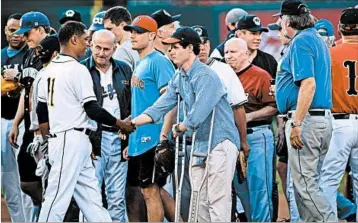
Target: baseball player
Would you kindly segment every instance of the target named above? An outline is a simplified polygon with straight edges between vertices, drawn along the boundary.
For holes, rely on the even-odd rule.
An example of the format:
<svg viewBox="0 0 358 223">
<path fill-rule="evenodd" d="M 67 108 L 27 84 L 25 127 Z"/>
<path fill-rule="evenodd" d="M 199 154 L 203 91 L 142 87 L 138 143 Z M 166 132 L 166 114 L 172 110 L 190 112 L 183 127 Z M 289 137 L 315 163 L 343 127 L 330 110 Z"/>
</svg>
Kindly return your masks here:
<svg viewBox="0 0 358 223">
<path fill-rule="evenodd" d="M 81 63 L 85 65 L 91 74 L 93 82 L 95 94 L 100 105 L 115 117 L 124 119 L 130 115 L 130 101 L 131 95 L 130 82 L 132 74 L 131 68 L 124 62 L 112 59 L 112 56 L 116 49 L 116 38 L 113 33 L 107 30 L 99 30 L 94 33 L 91 45 L 93 55 Z M 94 160 L 99 186 L 101 189 L 104 180 L 109 213 L 113 221 L 119 221 L 123 222 L 126 220 L 125 203 L 125 193 L 128 164 L 126 160 L 122 160 L 122 153 L 128 144 L 128 140 L 121 141 L 118 132 L 118 128 L 114 128 L 107 125 L 102 125 L 98 123 L 101 127 L 101 136 L 99 152 Z"/>
<path fill-rule="evenodd" d="M 181 15 L 182 14 L 180 14 L 173 16 L 169 14 L 166 10 L 162 9 L 159 10 L 151 14 L 151 17 L 156 21 L 158 25 L 158 29 L 154 43 L 154 46 L 156 50 L 164 55 L 168 54 L 167 53 L 168 45 L 163 44 L 162 41 L 163 40 L 170 37 L 175 31 L 176 27 L 175 23 L 180 21 Z"/>
<path fill-rule="evenodd" d="M 291 40 L 290 46 L 288 52 L 283 56 L 276 79 L 276 101 L 280 113 L 287 114 L 288 122 L 287 120 L 285 129 L 286 133 L 286 138 L 290 139 L 288 146 L 289 167 L 293 181 L 295 197 L 300 217 L 305 221 L 337 221 L 337 217 L 328 201 L 320 189 L 318 183 L 319 177 L 322 176 L 321 171 L 321 167 L 324 157 L 327 152 L 332 132 L 331 105 L 332 100 L 331 95 L 331 85 L 330 70 L 331 62 L 328 49 L 314 28 L 314 22 L 306 4 L 300 0 L 286 0 L 282 3 L 280 13 L 276 14 L 281 17 L 281 27 L 285 37 Z"/>
<path fill-rule="evenodd" d="M 240 80 L 248 96 L 248 102 L 244 104 L 246 114 L 248 141 L 250 148 L 250 154 L 248 158 L 247 183 L 248 187 L 251 211 L 251 217 L 253 221 L 260 221 L 269 222 L 273 217 L 272 192 L 273 178 L 273 169 L 274 143 L 273 134 L 270 127 L 273 118 L 277 111 L 274 98 L 269 95 L 270 81 L 270 74 L 264 70 L 252 64 L 248 61 L 249 52 L 245 41 L 237 38 L 232 38 L 225 43 L 225 57 L 226 63 L 232 67 Z M 238 188 L 237 192 L 239 196 L 245 192 Z M 241 185 L 237 185 L 237 188 L 245 187 L 246 182 Z"/>
<path fill-rule="evenodd" d="M 138 16 L 133 20 L 132 24 L 124 27 L 124 31 L 131 31 L 131 41 L 133 49 L 137 50 L 141 59 L 137 64 L 133 74 L 131 82 L 132 90 L 132 98 L 131 102 L 132 106 L 131 113 L 133 118 L 137 116 L 154 103 L 165 90 L 167 84 L 174 74 L 174 68 L 168 59 L 154 49 L 154 39 L 158 30 L 158 26 L 155 20 L 149 16 Z M 154 160 L 154 156 L 155 146 L 159 143 L 159 139 L 162 126 L 162 122 L 140 127 L 130 136 L 128 152 L 129 159 L 128 182 L 130 186 L 140 186 L 147 206 L 147 211 L 148 221 L 163 221 L 165 204 L 172 203 L 174 208 L 174 202 L 172 198 L 167 196 L 163 197 L 160 192 L 166 181 L 167 176 L 157 176 L 153 182 Z M 171 209 L 169 215 L 174 216 L 174 210 Z"/>
<path fill-rule="evenodd" d="M 16 141 L 18 134 L 18 126 L 24 118 L 25 130 L 23 137 L 23 142 L 20 148 L 18 159 L 18 163 L 22 190 L 32 198 L 34 204 L 33 211 L 33 221 L 38 217 L 42 196 L 41 178 L 35 175 L 36 163 L 32 156 L 27 151 L 29 144 L 33 142 L 34 135 L 41 135 L 40 131 L 34 132 L 30 130 L 31 121 L 31 117 L 30 113 L 32 108 L 31 103 L 31 90 L 32 84 L 39 70 L 41 70 L 43 66 L 39 57 L 36 53 L 36 48 L 43 39 L 47 36 L 50 31 L 50 23 L 46 15 L 40 12 L 27 12 L 21 18 L 21 24 L 19 29 L 13 34 L 23 34 L 27 41 L 27 44 L 30 48 L 24 56 L 23 65 L 22 63 L 23 69 L 20 78 L 20 82 L 24 87 L 18 108 L 9 137 L 10 143 L 17 148 Z"/>
<path fill-rule="evenodd" d="M 233 8 L 235 9 L 231 9 L 226 15 L 225 20 L 226 27 L 229 32 L 228 33 L 226 39 L 217 46 L 213 51 L 210 56 L 212 58 L 216 59 L 220 61 L 225 61 L 224 58 L 224 45 L 227 40 L 235 36 L 236 26 L 236 24 L 240 17 L 247 15 L 248 13 L 244 10 L 240 8 Z"/>
<path fill-rule="evenodd" d="M 231 108 L 226 97 L 226 92 L 218 75 L 206 65 L 200 62 L 197 56 L 200 50 L 199 46 L 201 42 L 200 38 L 196 31 L 189 27 L 179 27 L 170 38 L 163 40 L 163 42 L 170 45 L 169 50 L 175 64 L 181 68 L 169 83 L 166 92 L 155 102 L 153 106 L 147 109 L 132 121 L 137 126 L 157 122 L 177 104 L 176 88 L 177 88 L 187 107 L 186 119 L 173 127 L 174 137 L 187 131 L 196 131 L 195 148 L 191 148 L 196 151 L 206 153 L 208 148 L 208 142 L 212 116 L 214 107 L 216 109 L 214 120 L 210 153 L 205 164 L 200 160 L 194 160 L 194 163 L 198 162 L 202 164 L 191 167 L 193 172 L 193 184 L 199 184 L 200 178 L 203 176 L 206 164 L 208 167 L 208 174 L 204 181 L 204 185 L 200 193 L 198 216 L 198 221 L 229 222 L 231 218 L 231 192 L 231 184 L 233 179 L 238 151 L 239 145 L 239 137 L 233 117 Z"/>
<path fill-rule="evenodd" d="M 58 36 L 61 48 L 61 54 L 54 59 L 45 69 L 39 90 L 37 112 L 42 133 L 48 131 L 42 124 L 49 121 L 49 161 L 51 168 L 48 179 L 48 184 L 39 218 L 39 222 L 56 221 L 62 221 L 73 194 L 79 207 L 88 221 L 111 221 L 109 214 L 102 206 L 102 200 L 95 173 L 90 156 L 92 149 L 88 136 L 96 129 L 96 125 L 92 120 L 121 129 L 121 131 L 130 133 L 133 129 L 129 121 L 122 121 L 114 117 L 98 105 L 93 89 L 92 79 L 86 67 L 80 64 L 77 59 L 84 55 L 88 42 L 88 34 L 85 26 L 81 22 L 66 22 L 60 29 Z"/>
<path fill-rule="evenodd" d="M 116 6 L 107 10 L 104 16 L 103 20 L 105 28 L 111 31 L 115 34 L 118 43 L 116 52 L 114 53 L 113 58 L 119 60 L 126 62 L 134 71 L 136 64 L 139 60 L 139 56 L 137 51 L 132 48 L 130 37 L 130 33 L 124 30 L 123 27 L 130 24 L 132 21 L 131 15 L 127 9 L 121 6 Z"/>
<path fill-rule="evenodd" d="M 332 111 L 334 119 L 333 122 L 333 130 L 331 142 L 322 167 L 322 175 L 320 179 L 320 187 L 332 207 L 334 212 L 337 213 L 337 200 L 335 198 L 337 193 L 337 189 L 345 171 L 348 160 L 351 168 L 356 206 L 358 203 L 358 163 L 357 159 L 358 129 L 358 105 L 356 72 L 358 68 L 357 62 L 358 48 L 358 44 L 357 40 L 358 34 L 358 9 L 352 8 L 348 8 L 342 11 L 338 27 L 340 34 L 341 32 L 343 43 L 330 49 L 332 61 L 332 100 L 333 102 Z M 355 219 L 358 219 L 358 214 Z"/>
<path fill-rule="evenodd" d="M 16 112 L 19 102 L 19 97 L 18 93 L 11 92 L 7 92 L 1 95 L 1 100 L 2 104 L 1 111 L 1 171 L 2 184 L 1 185 L 10 215 L 12 221 L 18 222 L 22 222 L 26 220 L 23 211 L 23 203 L 21 197 L 21 192 L 18 167 L 17 162 L 17 156 L 14 147 L 12 147 L 7 137 L 10 131 Z M 20 22 L 21 14 L 17 13 L 11 15 L 7 20 L 5 28 L 5 33 L 8 46 L 1 50 L 1 64 L 2 78 L 2 82 L 8 81 L 8 82 L 16 84 L 16 88 L 19 87 L 16 80 L 20 71 L 23 58 L 28 48 L 22 35 L 17 35 L 13 33 L 20 27 Z M 12 89 L 16 91 L 18 89 Z"/>
</svg>

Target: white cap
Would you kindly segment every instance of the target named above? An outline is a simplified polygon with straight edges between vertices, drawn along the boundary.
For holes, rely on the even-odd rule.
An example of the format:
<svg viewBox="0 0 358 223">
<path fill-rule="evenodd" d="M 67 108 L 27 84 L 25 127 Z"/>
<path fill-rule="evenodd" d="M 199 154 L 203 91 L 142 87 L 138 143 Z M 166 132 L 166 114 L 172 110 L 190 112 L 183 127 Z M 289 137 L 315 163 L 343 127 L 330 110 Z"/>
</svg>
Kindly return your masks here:
<svg viewBox="0 0 358 223">
<path fill-rule="evenodd" d="M 225 20 L 225 22 L 227 25 L 233 23 L 237 22 L 239 19 L 241 17 L 248 14 L 246 11 L 240 8 L 233 8 L 235 9 L 231 9 L 227 14 Z"/>
</svg>

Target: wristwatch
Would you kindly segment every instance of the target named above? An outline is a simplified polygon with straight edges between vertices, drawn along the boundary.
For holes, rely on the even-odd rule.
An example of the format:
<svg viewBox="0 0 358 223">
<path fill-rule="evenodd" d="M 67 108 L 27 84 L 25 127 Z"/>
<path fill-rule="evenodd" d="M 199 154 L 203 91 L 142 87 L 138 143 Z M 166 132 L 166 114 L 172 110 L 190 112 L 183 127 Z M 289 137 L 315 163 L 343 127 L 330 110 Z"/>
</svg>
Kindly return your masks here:
<svg viewBox="0 0 358 223">
<path fill-rule="evenodd" d="M 291 122 L 291 126 L 292 128 L 299 127 L 303 124 L 301 123 L 299 123 L 299 124 L 295 122 Z"/>
</svg>

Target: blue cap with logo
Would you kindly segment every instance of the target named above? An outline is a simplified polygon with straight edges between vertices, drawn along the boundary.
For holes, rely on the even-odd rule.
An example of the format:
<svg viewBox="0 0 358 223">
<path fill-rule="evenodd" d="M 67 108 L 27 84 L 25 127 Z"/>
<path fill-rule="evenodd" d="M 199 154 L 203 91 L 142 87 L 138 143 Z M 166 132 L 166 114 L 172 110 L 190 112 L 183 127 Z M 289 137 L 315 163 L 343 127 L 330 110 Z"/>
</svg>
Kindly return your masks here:
<svg viewBox="0 0 358 223">
<path fill-rule="evenodd" d="M 97 31 L 103 29 L 104 29 L 104 25 L 103 20 L 105 13 L 105 11 L 104 11 L 97 13 L 94 17 L 92 21 L 92 25 L 90 26 L 89 31 Z"/>
<path fill-rule="evenodd" d="M 314 28 L 318 31 L 321 36 L 334 36 L 334 28 L 331 22 L 325 19 L 320 19 L 315 23 Z M 320 29 L 324 29 L 326 31 L 321 32 Z"/>
<path fill-rule="evenodd" d="M 32 12 L 34 11 L 26 13 L 21 17 L 20 22 L 20 27 L 16 32 L 15 30 L 14 34 L 23 34 L 29 32 L 31 29 L 43 26 L 45 27 L 50 26 L 50 22 L 46 15 L 40 12 Z"/>
</svg>

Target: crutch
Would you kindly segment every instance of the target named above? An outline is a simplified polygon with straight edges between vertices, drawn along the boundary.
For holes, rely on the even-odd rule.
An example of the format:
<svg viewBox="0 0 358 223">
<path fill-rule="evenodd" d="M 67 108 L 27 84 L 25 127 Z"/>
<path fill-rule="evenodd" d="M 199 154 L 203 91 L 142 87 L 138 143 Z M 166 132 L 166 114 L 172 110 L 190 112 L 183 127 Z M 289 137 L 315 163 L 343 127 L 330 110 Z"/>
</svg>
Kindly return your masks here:
<svg viewBox="0 0 358 223">
<path fill-rule="evenodd" d="M 198 213 L 200 196 L 200 192 L 203 186 L 208 173 L 208 167 L 209 155 L 211 147 L 212 136 L 214 121 L 215 113 L 215 109 L 214 107 L 212 114 L 209 136 L 208 147 L 207 153 L 198 152 L 194 152 L 195 139 L 196 135 L 196 130 L 193 134 L 192 141 L 192 145 L 190 154 L 189 169 L 189 173 L 191 189 L 191 195 L 189 211 L 189 216 L 188 221 L 191 222 L 197 222 L 198 218 Z M 194 157 L 201 158 L 206 158 L 206 164 L 204 172 L 204 175 L 199 185 L 194 185 L 193 180 L 192 171 L 193 163 L 193 159 Z"/>
<path fill-rule="evenodd" d="M 182 137 L 183 139 L 182 146 L 182 151 L 179 150 L 180 144 L 180 137 L 179 135 L 176 139 L 175 156 L 175 171 L 174 175 L 175 181 L 175 187 L 176 191 L 175 196 L 175 222 L 179 222 L 180 217 L 181 205 L 181 196 L 183 180 L 184 176 L 185 158 L 186 137 L 186 136 L 185 132 Z M 179 123 L 180 115 L 180 98 L 179 89 L 176 90 L 177 96 L 177 124 Z M 181 160 L 181 170 L 180 177 L 178 171 L 179 167 L 179 157 Z M 184 117 L 185 119 L 185 103 L 183 103 Z"/>
</svg>

